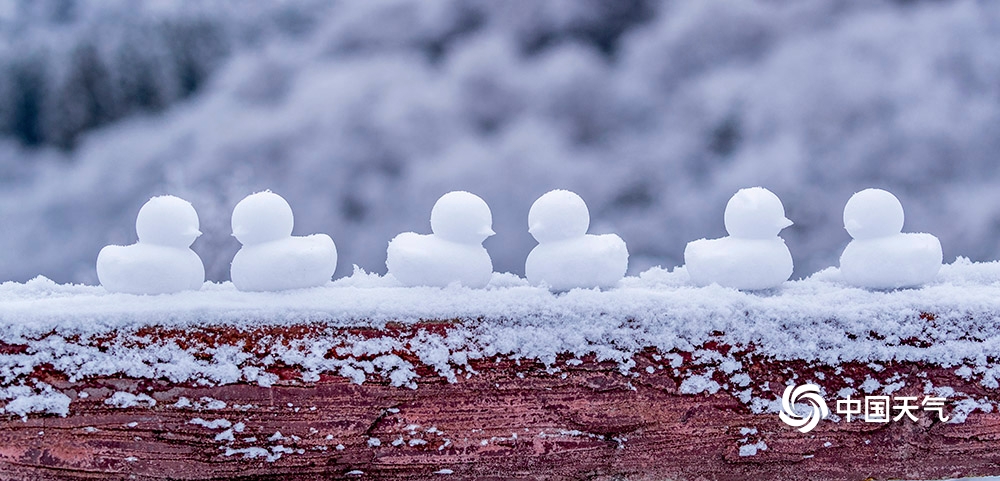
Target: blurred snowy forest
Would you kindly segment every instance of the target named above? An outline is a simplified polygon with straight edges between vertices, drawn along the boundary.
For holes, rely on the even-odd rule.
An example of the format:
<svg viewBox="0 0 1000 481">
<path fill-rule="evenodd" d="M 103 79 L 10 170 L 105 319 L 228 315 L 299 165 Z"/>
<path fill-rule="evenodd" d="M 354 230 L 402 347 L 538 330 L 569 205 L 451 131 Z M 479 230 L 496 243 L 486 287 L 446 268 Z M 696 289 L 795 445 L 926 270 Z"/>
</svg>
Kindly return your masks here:
<svg viewBox="0 0 1000 481">
<path fill-rule="evenodd" d="M 739 187 L 761 185 L 779 194 L 794 225 L 783 232 L 796 261 L 796 278 L 835 264 L 849 237 L 842 227 L 842 207 L 853 192 L 876 186 L 896 192 L 907 212 L 905 231 L 926 231 L 940 236 L 948 263 L 958 254 L 981 260 L 1000 258 L 1000 1 L 770 0 L 766 1 L 508 0 L 243 1 L 239 0 L 0 0 L 0 280 L 22 281 L 41 274 L 58 281 L 96 282 L 95 259 L 103 244 L 135 242 L 134 215 L 149 196 L 170 193 L 189 199 L 200 213 L 203 235 L 195 244 L 212 280 L 225 280 L 238 243 L 230 235 L 230 212 L 249 193 L 268 188 L 287 198 L 296 213 L 296 233 L 329 232 L 341 252 L 337 277 L 351 273 L 351 264 L 383 273 L 387 241 L 401 231 L 429 232 L 429 209 L 442 193 L 459 188 L 477 193 L 492 206 L 496 235 L 486 242 L 497 270 L 523 274 L 524 260 L 534 243 L 526 227 L 528 207 L 539 195 L 553 188 L 572 188 L 587 200 L 593 217 L 591 233 L 618 232 L 630 246 L 632 274 L 654 265 L 678 266 L 686 241 L 723 235 L 724 204 Z"/>
</svg>

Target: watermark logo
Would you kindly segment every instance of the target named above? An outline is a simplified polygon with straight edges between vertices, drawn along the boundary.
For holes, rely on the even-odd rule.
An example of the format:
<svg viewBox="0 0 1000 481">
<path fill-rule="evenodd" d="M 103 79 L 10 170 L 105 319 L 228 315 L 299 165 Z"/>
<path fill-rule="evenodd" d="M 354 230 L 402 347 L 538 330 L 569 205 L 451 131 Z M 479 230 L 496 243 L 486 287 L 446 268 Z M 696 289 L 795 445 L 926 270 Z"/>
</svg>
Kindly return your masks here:
<svg viewBox="0 0 1000 481">
<path fill-rule="evenodd" d="M 836 414 L 844 416 L 847 422 L 851 422 L 854 417 L 869 423 L 886 423 L 900 421 L 905 417 L 913 421 L 918 421 L 918 411 L 922 411 L 936 413 L 939 422 L 947 422 L 950 418 L 944 414 L 946 398 L 925 395 L 922 400 L 916 396 L 866 396 L 862 399 L 840 399 L 836 401 Z M 817 426 L 820 420 L 828 417 L 830 412 L 825 400 L 820 394 L 820 386 L 813 384 L 805 384 L 800 386 L 790 385 L 785 388 L 782 397 L 782 410 L 778 417 L 786 424 L 805 434 Z M 793 408 L 798 404 L 804 404 L 811 409 L 808 415 L 804 416 Z"/>
<path fill-rule="evenodd" d="M 829 409 L 825 401 L 820 394 L 820 386 L 813 384 L 805 384 L 800 386 L 788 385 L 782 396 L 782 410 L 779 414 L 780 419 L 788 425 L 798 429 L 801 433 L 806 433 L 814 429 L 821 419 L 825 419 L 829 414 Z M 802 416 L 794 411 L 794 404 L 807 403 L 812 408 L 808 416 Z"/>
</svg>

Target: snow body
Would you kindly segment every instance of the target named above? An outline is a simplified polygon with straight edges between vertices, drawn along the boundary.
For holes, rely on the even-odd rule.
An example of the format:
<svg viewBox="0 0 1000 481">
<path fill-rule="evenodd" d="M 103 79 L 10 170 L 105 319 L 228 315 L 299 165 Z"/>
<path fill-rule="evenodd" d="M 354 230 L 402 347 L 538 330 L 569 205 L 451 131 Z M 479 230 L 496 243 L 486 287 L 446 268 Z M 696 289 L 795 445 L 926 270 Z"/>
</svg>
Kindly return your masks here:
<svg viewBox="0 0 1000 481">
<path fill-rule="evenodd" d="M 233 234 L 243 245 L 234 257 L 231 267 L 231 279 L 235 286 L 241 291 L 275 291 L 323 286 L 330 281 L 337 265 L 337 250 L 333 241 L 327 234 L 315 234 L 307 236 L 291 236 L 294 220 L 291 208 L 282 197 L 269 191 L 253 194 L 243 199 L 233 211 L 232 222 Z"/>
<path fill-rule="evenodd" d="M 840 257 L 840 271 L 843 281 L 854 286 L 879 289 L 887 289 L 919 286 L 934 280 L 941 268 L 943 257 L 941 244 L 935 236 L 925 233 L 901 233 L 905 215 L 901 203 L 892 193 L 879 189 L 867 189 L 853 195 L 845 206 L 844 215 L 845 228 L 853 238 Z"/>
<path fill-rule="evenodd" d="M 202 259 L 189 247 L 200 234 L 197 212 L 189 202 L 174 196 L 160 196 L 152 198 L 141 208 L 136 221 L 136 229 L 139 239 L 137 243 L 128 246 L 108 245 L 101 250 L 97 259 L 96 269 L 101 285 L 110 292 L 137 294 L 163 294 L 200 289 L 205 280 L 205 271 Z"/>
<path fill-rule="evenodd" d="M 525 265 L 526 278 L 532 285 L 546 285 L 554 291 L 565 291 L 575 288 L 610 288 L 618 284 L 626 273 L 628 264 L 628 252 L 625 242 L 615 234 L 595 235 L 586 234 L 590 221 L 589 210 L 581 197 L 573 192 L 562 190 L 553 190 L 538 198 L 529 211 L 528 219 L 529 231 L 539 244 L 529 253 Z"/>
<path fill-rule="evenodd" d="M 492 214 L 487 204 L 476 195 L 463 191 L 454 191 L 446 194 L 437 201 L 432 209 L 431 218 L 432 234 L 424 235 L 409 232 L 401 233 L 390 241 L 387 250 L 386 265 L 389 273 L 405 286 L 425 286 L 444 287 L 454 283 L 473 288 L 482 288 L 488 284 L 493 274 L 492 260 L 481 242 L 495 234 L 492 228 Z"/>
<path fill-rule="evenodd" d="M 779 198 L 769 190 L 759 187 L 738 190 L 727 204 L 724 219 L 729 236 L 718 239 L 702 239 L 690 242 L 686 247 L 684 254 L 686 268 L 693 283 L 700 286 L 716 283 L 722 286 L 745 290 L 757 290 L 777 287 L 790 278 L 793 270 L 793 261 L 789 250 L 777 233 L 793 223 L 784 216 L 784 209 Z"/>
</svg>

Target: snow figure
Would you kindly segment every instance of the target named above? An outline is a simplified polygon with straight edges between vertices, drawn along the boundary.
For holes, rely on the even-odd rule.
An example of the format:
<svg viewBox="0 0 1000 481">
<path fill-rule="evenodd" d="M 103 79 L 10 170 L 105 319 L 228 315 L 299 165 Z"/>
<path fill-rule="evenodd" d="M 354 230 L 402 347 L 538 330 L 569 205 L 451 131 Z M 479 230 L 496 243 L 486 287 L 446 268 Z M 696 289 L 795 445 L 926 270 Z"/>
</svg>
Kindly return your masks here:
<svg viewBox="0 0 1000 481">
<path fill-rule="evenodd" d="M 778 233 L 793 223 L 785 217 L 783 205 L 778 197 L 770 191 L 761 187 L 740 189 L 728 202 L 724 217 L 725 227 L 730 236 L 711 240 L 703 239 L 690 242 L 686 247 L 684 255 L 687 270 L 693 283 L 703 286 L 713 283 L 742 290 L 757 290 L 777 287 L 789 278 L 793 271 L 793 262 L 790 252 Z"/>
<path fill-rule="evenodd" d="M 846 247 L 840 258 L 840 272 L 844 281 L 855 286 L 883 289 L 919 286 L 934 279 L 941 267 L 943 255 L 939 240 L 934 235 L 923 233 L 901 233 L 904 221 L 904 213 L 901 203 L 892 193 L 879 189 L 866 189 L 853 195 L 846 204 L 843 217 L 845 228 L 853 239 Z"/>
<path fill-rule="evenodd" d="M 174 196 L 157 196 L 147 201 L 140 210 L 136 219 L 137 243 L 129 246 L 107 245 L 98 254 L 96 269 L 100 283 L 107 291 L 136 294 L 161 294 L 200 289 L 205 281 L 205 269 L 201 259 L 190 247 L 200 234 L 198 214 L 189 202 Z"/>
<path fill-rule="evenodd" d="M 454 191 L 443 195 L 433 206 L 430 219 L 432 234 L 422 235 L 411 232 L 401 233 L 389 242 L 386 263 L 389 273 L 406 286 L 432 286 L 443 287 L 455 283 L 472 288 L 482 288 L 488 284 L 492 276 L 492 260 L 481 242 L 496 233 L 492 230 L 492 214 L 486 202 L 476 195 L 463 191 Z"/>
<path fill-rule="evenodd" d="M 524 274 L 532 285 L 546 285 L 554 291 L 565 291 L 575 288 L 607 288 L 615 286 L 624 276 L 628 265 L 628 252 L 625 242 L 615 234 L 597 235 L 587 235 L 591 217 L 584 201 L 578 194 L 565 190 L 553 190 L 538 198 L 530 208 L 528 216 L 529 233 L 540 243 L 527 255 Z"/>
<path fill-rule="evenodd" d="M 275 291 L 323 286 L 330 281 L 337 265 L 337 250 L 333 241 L 327 234 L 315 234 L 307 236 L 292 236 L 294 220 L 291 207 L 282 197 L 267 190 L 247 196 L 235 206 L 232 216 L 233 235 L 242 245 L 231 263 L 231 280 L 240 291 Z"/>
</svg>

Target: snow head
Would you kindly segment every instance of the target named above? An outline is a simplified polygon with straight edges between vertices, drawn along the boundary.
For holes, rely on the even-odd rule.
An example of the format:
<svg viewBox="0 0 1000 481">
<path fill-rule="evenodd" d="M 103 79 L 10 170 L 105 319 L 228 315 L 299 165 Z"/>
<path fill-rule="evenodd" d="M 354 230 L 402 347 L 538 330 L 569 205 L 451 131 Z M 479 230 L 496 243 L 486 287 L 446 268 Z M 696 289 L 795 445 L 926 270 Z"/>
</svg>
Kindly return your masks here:
<svg viewBox="0 0 1000 481">
<path fill-rule="evenodd" d="M 772 192 L 761 187 L 740 189 L 729 201 L 725 209 L 724 220 L 725 226 L 730 236 L 741 238 L 758 239 L 767 239 L 775 237 L 783 229 L 793 224 L 786 218 L 783 206 L 779 198 Z"/>
<path fill-rule="evenodd" d="M 233 211 L 231 223 L 233 234 L 242 245 L 253 245 L 277 240 L 289 237 L 292 233 L 294 221 L 292 209 L 285 199 L 278 195 L 269 191 L 265 191 L 249 195 L 237 204 Z"/>
<path fill-rule="evenodd" d="M 167 195 L 154 197 L 147 201 L 139 211 L 136 222 L 136 229 L 140 243 L 182 248 L 188 248 L 201 233 L 199 229 L 199 219 L 197 213 L 191 204 L 187 201 L 174 196 Z"/>
<path fill-rule="evenodd" d="M 480 244 L 487 238 L 495 234 L 492 228 L 492 213 L 484 200 L 474 194 L 464 191 L 453 191 L 442 196 L 433 206 L 431 214 L 431 228 L 434 234 L 444 239 L 459 243 Z"/>
<path fill-rule="evenodd" d="M 901 233 L 904 222 L 904 212 L 900 201 L 890 192 L 880 189 L 869 188 L 856 193 L 850 198 L 845 207 L 843 217 L 845 228 L 854 239 L 863 240 L 889 236 Z"/>
<path fill-rule="evenodd" d="M 590 218 L 589 211 L 583 199 L 575 193 L 565 190 L 553 190 L 543 195 L 534 202 L 529 211 L 528 218 L 529 232 L 539 243 L 563 240 L 584 236 L 589 228 Z"/>
</svg>

